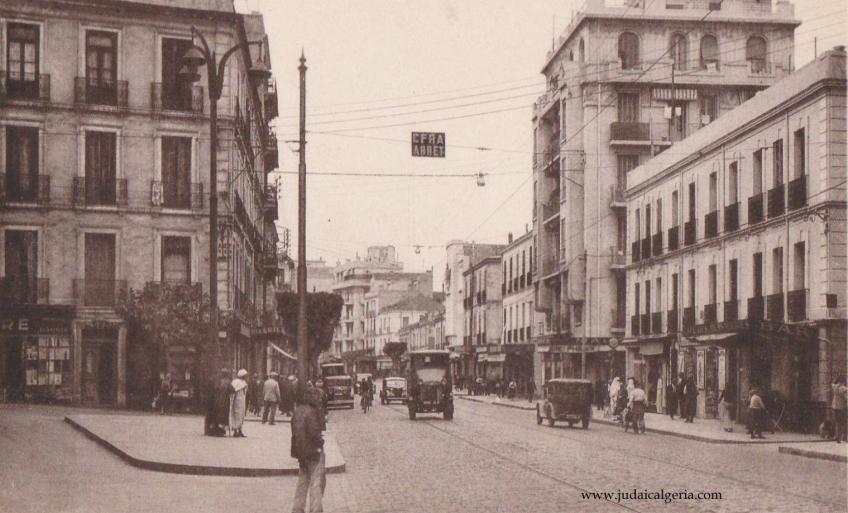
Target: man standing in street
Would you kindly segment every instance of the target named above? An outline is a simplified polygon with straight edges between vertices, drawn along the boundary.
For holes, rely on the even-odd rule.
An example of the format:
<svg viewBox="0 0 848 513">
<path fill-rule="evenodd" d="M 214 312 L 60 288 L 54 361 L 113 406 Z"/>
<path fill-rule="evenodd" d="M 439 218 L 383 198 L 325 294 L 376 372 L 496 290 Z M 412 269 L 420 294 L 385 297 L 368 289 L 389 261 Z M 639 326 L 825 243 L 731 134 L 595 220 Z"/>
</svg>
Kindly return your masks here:
<svg viewBox="0 0 848 513">
<path fill-rule="evenodd" d="M 685 422 L 692 423 L 695 415 L 696 415 L 698 390 L 695 381 L 692 377 L 687 377 L 684 382 L 683 393 L 683 397 L 685 404 Z"/>
<path fill-rule="evenodd" d="M 751 395 L 749 403 L 749 408 L 751 419 L 751 438 L 766 438 L 762 435 L 762 431 L 766 409 L 761 397 L 759 389 L 755 387 L 751 391 Z"/>
<path fill-rule="evenodd" d="M 832 394 L 833 392 L 832 402 L 834 429 L 836 442 L 847 441 L 846 434 L 846 403 L 848 399 L 848 388 L 846 388 L 846 382 L 844 377 L 840 377 L 832 383 Z"/>
<path fill-rule="evenodd" d="M 629 400 L 628 407 L 630 410 L 630 414 L 634 431 L 634 434 L 645 433 L 644 416 L 646 408 L 647 398 L 645 391 L 641 387 L 638 381 L 634 380 L 633 383 L 633 390 L 628 394 Z"/>
<path fill-rule="evenodd" d="M 673 379 L 669 379 L 669 382 L 666 387 L 666 404 L 667 412 L 671 420 L 673 420 L 678 407 L 678 392 L 677 385 L 675 384 Z"/>
<path fill-rule="evenodd" d="M 325 455 L 323 449 L 324 441 L 322 435 L 323 417 L 320 392 L 314 388 L 310 388 L 300 385 L 295 394 L 295 408 L 291 423 L 291 456 L 299 461 L 299 475 L 296 488 L 292 513 L 306 513 L 307 496 L 309 500 L 309 513 L 323 513 L 322 500 L 326 484 L 325 469 Z"/>
<path fill-rule="evenodd" d="M 262 422 L 264 425 L 267 421 L 271 425 L 275 425 L 275 417 L 277 408 L 280 401 L 280 390 L 279 385 L 276 379 L 277 373 L 273 371 L 271 374 L 262 385 L 262 390 L 264 406 L 262 417 Z"/>
</svg>

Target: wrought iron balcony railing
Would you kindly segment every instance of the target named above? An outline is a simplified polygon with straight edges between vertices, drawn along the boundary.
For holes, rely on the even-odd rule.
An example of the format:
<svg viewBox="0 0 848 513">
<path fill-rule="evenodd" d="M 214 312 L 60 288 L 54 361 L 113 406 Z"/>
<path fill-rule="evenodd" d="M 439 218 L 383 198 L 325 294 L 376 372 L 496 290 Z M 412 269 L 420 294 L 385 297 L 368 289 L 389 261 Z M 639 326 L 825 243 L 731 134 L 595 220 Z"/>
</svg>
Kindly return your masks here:
<svg viewBox="0 0 848 513">
<path fill-rule="evenodd" d="M 739 227 L 739 202 L 733 204 L 725 206 L 724 211 L 724 232 L 731 232 L 737 230 Z"/>
<path fill-rule="evenodd" d="M 0 101 L 7 100 L 21 100 L 26 101 L 49 102 L 51 94 L 51 82 L 49 74 L 26 74 L 22 77 L 12 77 L 6 70 L 0 69 Z"/>
<path fill-rule="evenodd" d="M 768 218 L 770 219 L 782 215 L 785 211 L 785 195 L 784 197 L 785 188 L 784 184 L 781 184 L 768 191 Z"/>
<path fill-rule="evenodd" d="M 87 279 L 74 279 L 74 298 L 78 306 L 95 307 L 112 307 L 127 297 L 127 282 L 123 280 Z"/>
<path fill-rule="evenodd" d="M 777 293 L 766 296 L 766 314 L 768 320 L 779 321 L 784 321 L 784 312 L 783 293 Z"/>
<path fill-rule="evenodd" d="M 41 205 L 45 205 L 50 203 L 50 195 L 51 191 L 50 182 L 50 175 L 36 175 L 34 183 L 30 183 L 27 187 L 22 187 L 19 180 L 10 180 L 10 176 L 0 172 L 0 205 L 7 202 L 36 204 Z"/>
<path fill-rule="evenodd" d="M 204 208 L 205 199 L 203 187 L 203 183 L 196 183 L 151 181 L 151 204 L 154 206 L 177 209 L 183 209 L 200 210 Z"/>
<path fill-rule="evenodd" d="M 88 77 L 75 77 L 75 104 L 78 106 L 88 105 L 113 106 L 125 110 L 128 106 L 128 85 L 127 81 L 110 80 L 99 80 Z"/>
<path fill-rule="evenodd" d="M 671 251 L 677 250 L 679 247 L 679 224 L 678 226 L 674 226 L 668 229 L 668 250 Z"/>
<path fill-rule="evenodd" d="M 802 321 L 807 319 L 807 314 L 806 310 L 808 290 L 806 289 L 801 289 L 797 290 L 789 291 L 787 295 L 787 303 L 789 320 L 795 322 Z"/>
<path fill-rule="evenodd" d="M 91 177 L 74 177 L 73 182 L 73 202 L 75 206 L 126 206 L 128 202 L 127 179 L 102 179 Z"/>
<path fill-rule="evenodd" d="M 164 111 L 186 112 L 196 114 L 202 114 L 203 110 L 204 100 L 203 87 L 198 85 L 192 85 L 184 91 L 175 93 L 167 90 L 163 88 L 163 84 L 159 82 L 151 82 L 151 107 L 153 111 L 158 113 Z"/>
<path fill-rule="evenodd" d="M 788 193 L 789 195 L 789 210 L 795 210 L 804 206 L 807 204 L 807 197 L 806 176 L 802 176 L 788 183 L 789 189 Z"/>
<path fill-rule="evenodd" d="M 748 198 L 748 224 L 751 225 L 764 221 L 763 204 L 764 193 L 761 193 Z"/>
<path fill-rule="evenodd" d="M 23 276 L 5 276 L 0 279 L 0 303 L 7 305 L 42 304 L 47 304 L 49 301 L 49 279 Z"/>
</svg>

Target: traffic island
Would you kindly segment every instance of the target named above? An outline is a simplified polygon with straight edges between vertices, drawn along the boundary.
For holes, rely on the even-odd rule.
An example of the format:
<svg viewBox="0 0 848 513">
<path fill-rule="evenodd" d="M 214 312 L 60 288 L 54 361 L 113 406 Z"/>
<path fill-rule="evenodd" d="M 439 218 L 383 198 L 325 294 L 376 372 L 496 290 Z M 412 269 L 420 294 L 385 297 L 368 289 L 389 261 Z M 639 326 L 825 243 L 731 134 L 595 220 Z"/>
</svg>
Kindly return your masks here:
<svg viewBox="0 0 848 513">
<path fill-rule="evenodd" d="M 297 475 L 299 468 L 297 460 L 290 457 L 290 426 L 274 426 L 258 423 L 245 424 L 245 438 L 203 436 L 203 418 L 198 416 L 124 415 L 81 414 L 65 416 L 65 422 L 133 466 L 144 469 L 170 473 L 200 475 L 255 477 Z M 332 433 L 325 433 L 326 471 L 331 474 L 345 472 L 345 461 Z"/>
</svg>

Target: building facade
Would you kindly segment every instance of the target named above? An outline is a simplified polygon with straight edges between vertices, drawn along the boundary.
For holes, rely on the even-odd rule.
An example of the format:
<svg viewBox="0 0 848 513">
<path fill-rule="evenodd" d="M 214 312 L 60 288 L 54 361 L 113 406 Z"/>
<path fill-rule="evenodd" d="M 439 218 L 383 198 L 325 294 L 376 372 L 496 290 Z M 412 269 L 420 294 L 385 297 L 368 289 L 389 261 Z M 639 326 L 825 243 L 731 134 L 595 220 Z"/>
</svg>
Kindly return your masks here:
<svg viewBox="0 0 848 513">
<path fill-rule="evenodd" d="M 501 254 L 502 272 L 501 294 L 502 298 L 502 319 L 503 328 L 502 339 L 503 349 L 508 355 L 505 359 L 503 377 L 508 381 L 514 380 L 522 385 L 534 379 L 534 346 L 531 342 L 535 323 L 534 293 L 532 268 L 533 264 L 533 233 L 528 230 L 525 234 L 513 240 L 512 233 L 508 237 L 508 243 Z M 536 386 L 541 386 L 541 380 Z"/>
<path fill-rule="evenodd" d="M 746 418 L 745 400 L 753 386 L 766 390 L 783 413 L 783 426 L 814 433 L 829 407 L 829 384 L 846 370 L 846 149 L 846 59 L 844 47 L 837 47 L 811 63 L 645 165 L 628 174 L 627 210 L 634 227 L 627 233 L 632 262 L 626 266 L 629 316 L 627 323 L 627 372 L 647 383 L 648 400 L 663 410 L 662 385 L 681 373 L 694 378 L 700 390 L 697 416 L 716 417 L 718 394 L 727 389 L 739 398 L 736 415 Z M 646 243 L 652 250 L 640 251 Z"/>
<path fill-rule="evenodd" d="M 473 375 L 468 377 L 483 377 L 487 379 L 503 378 L 505 355 L 500 349 L 502 344 L 503 326 L 501 286 L 503 282 L 502 273 L 501 257 L 499 253 L 483 258 L 472 264 L 463 274 L 464 283 L 463 288 L 466 292 L 464 303 L 465 325 L 465 342 L 472 348 Z"/>
<path fill-rule="evenodd" d="M 435 349 L 442 350 L 446 349 L 444 314 L 443 309 L 437 312 L 426 314 L 417 322 L 401 328 L 398 333 L 399 341 L 404 344 L 408 351 L 412 351 L 424 349 Z"/>
<path fill-rule="evenodd" d="M 249 40 L 260 40 L 262 48 L 237 50 L 226 69 L 219 108 L 218 187 L 220 194 L 220 238 L 218 242 L 218 298 L 228 365 L 262 373 L 267 353 L 251 332 L 261 325 L 264 311 L 273 309 L 273 283 L 277 268 L 276 237 L 277 195 L 266 174 L 277 166 L 276 140 L 267 124 L 277 113 L 274 84 L 248 73 L 256 60 L 271 68 L 261 16 L 235 14 L 231 1 L 109 2 L 70 0 L 57 2 L 9 0 L 0 5 L 0 212 L 0 270 L 3 285 L 0 312 L 5 328 L 0 340 L 3 390 L 10 400 L 53 400 L 121 406 L 150 403 L 148 387 L 169 371 L 182 389 L 194 394 L 200 381 L 196 347 L 171 345 L 163 365 L 144 372 L 138 351 L 142 341 L 129 338 L 126 321 L 115 310 L 131 290 L 142 290 L 147 284 L 202 287 L 208 294 L 209 256 L 209 113 L 205 72 L 195 85 L 180 75 L 181 57 L 192 44 L 191 26 L 204 35 L 218 55 Z"/>
<path fill-rule="evenodd" d="M 544 320 L 534 337 L 544 361 L 550 362 L 551 376 L 582 376 L 594 380 L 608 380 L 612 374 L 623 375 L 625 359 L 619 343 L 624 334 L 626 311 L 625 255 L 628 226 L 624 193 L 628 172 L 678 141 L 717 120 L 792 70 L 794 20 L 792 6 L 785 1 L 752 0 L 643 2 L 634 0 L 615 6 L 602 0 L 589 0 L 557 41 L 542 70 L 549 90 L 536 101 L 534 112 L 534 198 L 533 213 L 537 255 L 534 261 L 535 305 Z"/>
</svg>

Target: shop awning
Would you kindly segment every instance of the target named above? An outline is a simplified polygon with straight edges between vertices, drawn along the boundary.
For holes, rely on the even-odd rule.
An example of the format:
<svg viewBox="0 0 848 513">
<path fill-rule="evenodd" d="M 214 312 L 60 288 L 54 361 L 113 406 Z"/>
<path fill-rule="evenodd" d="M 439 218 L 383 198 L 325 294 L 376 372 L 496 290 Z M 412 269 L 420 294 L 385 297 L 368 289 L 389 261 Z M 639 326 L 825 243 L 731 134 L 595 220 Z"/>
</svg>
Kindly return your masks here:
<svg viewBox="0 0 848 513">
<path fill-rule="evenodd" d="M 639 345 L 639 353 L 644 356 L 648 356 L 659 355 L 663 354 L 664 350 L 664 343 L 656 341 L 651 341 Z"/>
<path fill-rule="evenodd" d="M 490 362 L 504 362 L 506 357 L 506 353 L 499 353 L 495 354 L 491 354 L 487 355 L 487 361 Z"/>
<path fill-rule="evenodd" d="M 290 354 L 275 344 L 269 342 L 269 346 L 270 346 L 285 357 L 296 361 L 297 357 Z"/>
<path fill-rule="evenodd" d="M 693 336 L 681 336 L 681 346 L 693 346 L 707 344 L 711 344 L 728 341 L 739 334 L 736 332 L 724 332 L 722 333 L 716 333 Z"/>
<path fill-rule="evenodd" d="M 675 100 L 687 100 L 692 101 L 697 100 L 698 96 L 697 90 L 682 88 L 677 88 L 673 90 L 673 96 Z M 653 98 L 659 100 L 672 100 L 672 88 L 653 88 Z"/>
</svg>

